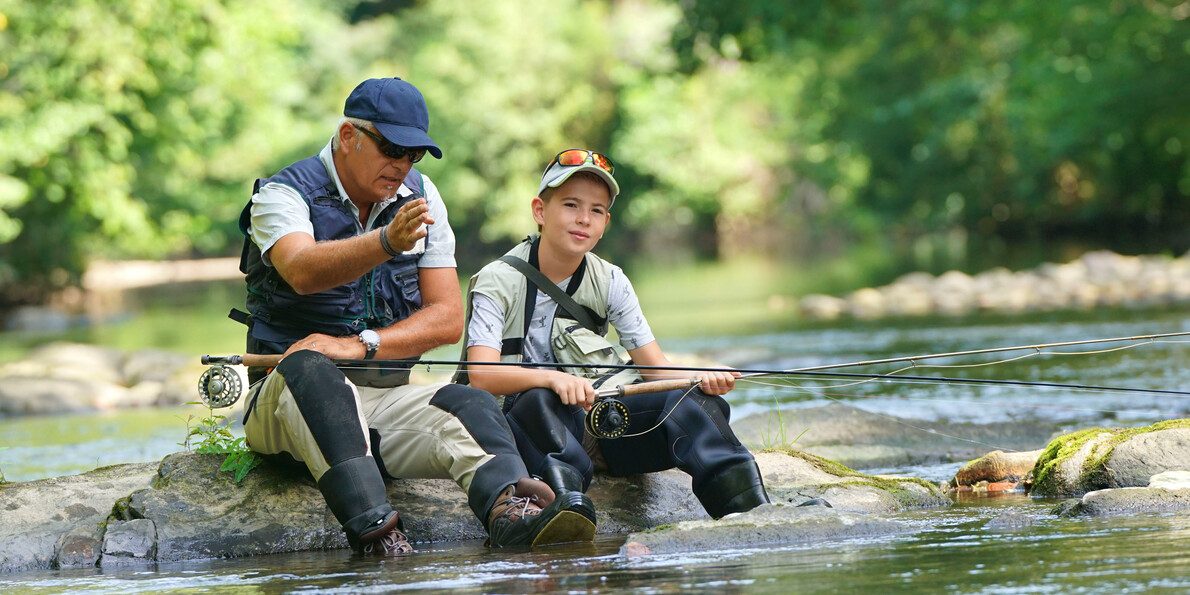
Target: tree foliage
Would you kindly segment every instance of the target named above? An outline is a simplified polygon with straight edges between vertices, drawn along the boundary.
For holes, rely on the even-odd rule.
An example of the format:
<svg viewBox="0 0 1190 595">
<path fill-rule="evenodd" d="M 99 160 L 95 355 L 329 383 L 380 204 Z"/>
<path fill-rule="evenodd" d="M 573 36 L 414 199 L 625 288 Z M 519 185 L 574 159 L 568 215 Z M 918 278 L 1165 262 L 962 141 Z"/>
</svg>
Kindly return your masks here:
<svg viewBox="0 0 1190 595">
<path fill-rule="evenodd" d="M 211 254 L 227 246 L 227 232 L 256 175 L 294 143 L 309 137 L 312 122 L 335 109 L 319 96 L 323 84 L 341 88 L 331 60 L 315 58 L 330 32 L 314 5 L 295 10 L 293 3 L 276 0 L 249 3 L 196 0 L 133 0 L 113 3 L 95 0 L 9 1 L 0 4 L 0 232 L 0 281 L 35 294 L 76 281 L 88 259 L 105 256 L 158 257 L 192 251 Z"/>
<path fill-rule="evenodd" d="M 1149 242 L 1140 249 L 1186 249 L 1187 212 L 1180 206 L 1190 192 L 1190 113 L 1182 107 L 1190 71 L 1190 6 L 1179 0 L 1089 3 L 1077 0 L 937 3 L 858 0 L 796 2 L 660 0 L 469 3 L 461 0 L 263 0 L 252 3 L 198 0 L 0 0 L 0 283 L 10 302 L 40 299 L 49 290 L 75 282 L 91 258 L 234 254 L 241 240 L 234 223 L 254 180 L 315 151 L 330 138 L 347 92 L 365 76 L 402 76 L 422 89 L 431 110 L 431 132 L 446 156 L 419 164 L 443 190 L 468 264 L 489 259 L 532 227 L 527 208 L 546 160 L 556 151 L 578 145 L 607 151 L 616 161 L 623 191 L 601 252 L 616 257 L 652 247 L 707 246 L 711 254 L 752 247 L 815 255 L 837 242 L 877 237 L 898 245 L 1071 235 L 1121 250 L 1124 239 Z"/>
<path fill-rule="evenodd" d="M 685 17 L 674 38 L 686 71 L 699 73 L 712 57 L 733 56 L 752 63 L 816 64 L 816 74 L 807 84 L 799 117 L 825 118 L 820 141 L 825 150 L 817 155 L 807 153 L 799 171 L 822 186 L 855 196 L 855 202 L 837 206 L 873 215 L 884 234 L 919 237 L 951 231 L 986 237 L 1046 236 L 1056 233 L 1165 241 L 1142 249 L 1188 245 L 1175 239 L 1190 221 L 1179 205 L 1190 193 L 1190 114 L 1183 99 L 1190 70 L 1190 7 L 1177 1 L 1087 3 L 1077 0 L 987 3 L 960 0 L 951 3 L 846 1 L 777 4 L 752 0 L 731 4 L 695 0 L 682 2 Z M 865 176 L 847 175 L 856 156 L 868 165 Z M 819 161 L 825 168 L 804 167 Z"/>
</svg>

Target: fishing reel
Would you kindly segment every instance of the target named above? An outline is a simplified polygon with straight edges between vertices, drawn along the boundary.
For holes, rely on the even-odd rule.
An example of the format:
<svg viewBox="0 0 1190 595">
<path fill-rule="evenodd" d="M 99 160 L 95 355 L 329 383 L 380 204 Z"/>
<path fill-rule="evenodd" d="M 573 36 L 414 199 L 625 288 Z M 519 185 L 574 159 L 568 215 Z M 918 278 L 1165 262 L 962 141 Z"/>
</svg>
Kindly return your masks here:
<svg viewBox="0 0 1190 595">
<path fill-rule="evenodd" d="M 203 373 L 198 382 L 198 392 L 203 403 L 210 408 L 218 408 L 229 407 L 237 402 L 242 393 L 243 383 L 238 373 L 228 365 L 220 364 L 215 364 Z"/>
<path fill-rule="evenodd" d="M 613 439 L 622 436 L 627 430 L 629 423 L 629 412 L 624 403 L 614 398 L 609 397 L 597 399 L 592 407 L 588 412 L 585 421 L 586 430 L 596 438 L 605 439 Z"/>
</svg>

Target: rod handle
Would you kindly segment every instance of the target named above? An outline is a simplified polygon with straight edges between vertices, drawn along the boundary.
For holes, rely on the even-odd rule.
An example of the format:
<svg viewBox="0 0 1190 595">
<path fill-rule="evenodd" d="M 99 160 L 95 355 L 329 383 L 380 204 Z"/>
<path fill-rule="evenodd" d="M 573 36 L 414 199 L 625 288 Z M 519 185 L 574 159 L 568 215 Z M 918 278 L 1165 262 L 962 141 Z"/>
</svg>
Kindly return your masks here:
<svg viewBox="0 0 1190 595">
<path fill-rule="evenodd" d="M 681 378 L 642 382 L 598 390 L 598 395 L 602 397 L 620 397 L 679 389 L 686 389 L 698 385 L 698 379 Z"/>
<path fill-rule="evenodd" d="M 203 355 L 201 359 L 202 364 L 207 365 L 219 364 L 238 365 L 242 365 L 250 367 L 275 367 L 280 361 L 283 355 L 279 354 L 246 354 L 244 355 L 216 356 L 208 355 Z"/>
</svg>

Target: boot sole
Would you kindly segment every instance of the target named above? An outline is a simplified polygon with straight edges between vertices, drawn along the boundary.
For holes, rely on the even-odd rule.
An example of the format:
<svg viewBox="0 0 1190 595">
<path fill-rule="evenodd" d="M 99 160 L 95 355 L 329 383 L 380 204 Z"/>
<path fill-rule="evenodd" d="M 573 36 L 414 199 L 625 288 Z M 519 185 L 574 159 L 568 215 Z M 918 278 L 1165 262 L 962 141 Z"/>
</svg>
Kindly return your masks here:
<svg viewBox="0 0 1190 595">
<path fill-rule="evenodd" d="M 595 524 L 585 516 L 576 512 L 566 510 L 560 512 L 544 526 L 532 542 L 531 546 L 540 546 L 581 541 L 593 541 L 596 529 Z"/>
</svg>

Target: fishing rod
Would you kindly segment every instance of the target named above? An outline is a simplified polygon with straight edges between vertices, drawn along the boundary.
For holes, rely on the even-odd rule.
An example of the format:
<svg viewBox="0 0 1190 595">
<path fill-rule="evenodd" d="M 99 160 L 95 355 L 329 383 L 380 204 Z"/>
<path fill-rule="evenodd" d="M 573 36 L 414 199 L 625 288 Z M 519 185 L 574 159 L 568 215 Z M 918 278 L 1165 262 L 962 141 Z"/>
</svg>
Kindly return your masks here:
<svg viewBox="0 0 1190 595">
<path fill-rule="evenodd" d="M 1187 391 L 1000 379 L 980 379 L 892 374 L 829 372 L 843 368 L 925 360 L 1024 350 L 1032 350 L 1039 353 L 1045 348 L 1128 341 L 1153 341 L 1157 339 L 1190 335 L 1190 331 L 1100 339 L 1082 340 L 898 357 L 787 369 L 771 369 L 675 366 L 646 366 L 631 364 L 608 364 L 598 366 L 609 370 L 738 372 L 741 379 L 775 376 L 829 377 L 859 379 L 865 381 L 886 381 L 1025 386 L 1115 392 L 1131 392 L 1182 395 L 1190 395 Z M 596 401 L 586 417 L 586 430 L 600 438 L 616 438 L 623 435 L 628 425 L 628 409 L 619 399 L 627 396 L 678 389 L 689 390 L 700 384 L 696 379 L 680 378 L 645 382 L 603 388 L 596 391 Z M 202 363 L 211 366 L 199 380 L 198 389 L 203 402 L 212 408 L 232 406 L 242 394 L 242 383 L 238 375 L 228 365 L 243 365 L 251 367 L 274 367 L 280 362 L 282 354 L 245 354 L 225 356 L 202 355 Z M 464 366 L 475 362 L 451 360 L 367 360 L 346 359 L 333 361 L 343 369 L 361 368 L 411 370 L 418 366 Z M 496 362 L 483 362 L 487 366 L 523 366 L 521 362 Z M 568 368 L 574 364 L 534 363 L 541 367 Z"/>
<path fill-rule="evenodd" d="M 993 384 L 1124 392 L 1190 395 L 1188 391 L 1126 387 L 1112 387 L 1081 384 L 995 379 L 980 379 L 892 374 L 827 372 L 834 369 L 1002 352 L 1018 350 L 1039 350 L 1045 348 L 1112 342 L 1139 341 L 1190 335 L 1190 331 L 1125 337 L 1061 342 L 919 355 L 788 369 L 772 369 L 672 366 L 646 366 L 631 364 L 603 364 L 598 367 L 613 370 L 710 372 L 740 372 L 742 379 L 770 376 L 834 377 L 873 380 L 911 381 L 965 384 Z M 200 377 L 199 392 L 208 406 L 225 407 L 235 403 L 242 389 L 239 376 L 224 366 L 243 365 L 251 367 L 271 367 L 280 362 L 281 354 L 245 354 L 224 356 L 202 355 L 202 364 L 214 366 Z M 367 368 L 409 370 L 419 366 L 464 366 L 475 362 L 452 360 L 374 360 L 344 359 L 334 361 L 341 368 Z M 698 383 L 689 379 L 672 379 L 605 388 L 597 392 L 597 397 L 620 397 L 650 392 L 690 388 Z M 574 367 L 570 364 L 534 362 L 534 366 L 562 368 Z M 493 361 L 482 365 L 521 367 L 524 363 Z"/>
<path fill-rule="evenodd" d="M 1151 342 L 1155 339 L 1190 336 L 1190 331 L 1184 332 L 1145 335 L 1100 339 L 1095 339 L 993 348 L 943 353 L 926 354 L 883 359 L 869 360 L 806 367 L 789 370 L 791 372 L 802 372 L 894 363 L 913 362 L 920 360 L 934 359 L 1025 350 L 1036 350 L 1059 347 L 1103 343 L 1131 341 L 1147 341 Z"/>
</svg>

